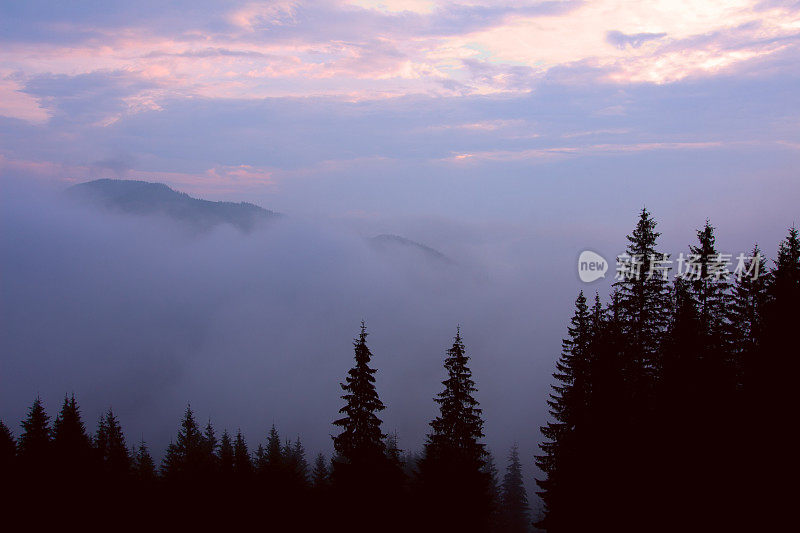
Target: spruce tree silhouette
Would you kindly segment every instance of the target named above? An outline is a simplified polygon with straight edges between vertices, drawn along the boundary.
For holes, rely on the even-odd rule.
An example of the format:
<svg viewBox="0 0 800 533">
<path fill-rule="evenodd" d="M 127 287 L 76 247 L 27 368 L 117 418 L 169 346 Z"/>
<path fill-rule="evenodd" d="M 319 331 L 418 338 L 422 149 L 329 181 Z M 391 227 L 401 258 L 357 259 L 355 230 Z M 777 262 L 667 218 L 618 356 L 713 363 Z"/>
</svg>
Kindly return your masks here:
<svg viewBox="0 0 800 533">
<path fill-rule="evenodd" d="M 239 483 L 248 483 L 251 479 L 253 472 L 253 466 L 246 442 L 239 429 L 234 442 L 234 451 L 233 470 Z"/>
<path fill-rule="evenodd" d="M 747 441 L 748 452 L 757 454 L 765 459 L 756 470 L 748 472 L 747 487 L 759 486 L 764 488 L 756 496 L 755 508 L 792 509 L 791 491 L 781 489 L 786 480 L 786 460 L 795 454 L 796 442 L 792 424 L 786 422 L 794 417 L 794 394 L 798 369 L 798 354 L 797 325 L 800 321 L 800 238 L 797 227 L 792 226 L 786 238 L 780 244 L 774 267 L 770 271 L 768 281 L 768 300 L 764 308 L 764 329 L 759 352 L 746 370 L 746 380 L 747 420 L 758 420 L 763 430 L 756 433 L 750 432 Z M 761 513 L 753 513 L 751 523 L 760 528 L 780 528 L 780 523 L 772 522 Z"/>
<path fill-rule="evenodd" d="M 182 485 L 186 488 L 197 488 L 203 480 L 202 474 L 206 471 L 205 467 L 206 461 L 206 448 L 203 436 L 195 419 L 191 407 L 187 406 L 176 441 L 169 443 L 161 469 L 162 475 L 166 481 Z"/>
<path fill-rule="evenodd" d="M 153 484 L 157 478 L 157 473 L 155 464 L 146 443 L 143 439 L 139 444 L 133 456 L 132 467 L 132 472 L 135 478 L 145 490 L 152 489 Z"/>
<path fill-rule="evenodd" d="M 493 453 L 487 447 L 484 459 L 484 465 L 483 470 L 488 479 L 488 490 L 490 510 L 489 517 L 490 531 L 495 532 L 501 532 L 506 530 L 504 523 L 501 506 L 501 492 L 499 475 Z"/>
<path fill-rule="evenodd" d="M 488 531 L 491 508 L 490 481 L 485 469 L 485 447 L 480 441 L 483 437 L 483 423 L 479 403 L 474 395 L 476 390 L 459 327 L 452 346 L 447 352 L 444 364 L 448 377 L 442 383 L 445 389 L 434 399 L 439 405 L 440 413 L 430 424 L 432 431 L 427 438 L 424 455 L 420 463 L 420 479 L 424 494 L 423 498 L 429 500 L 435 507 L 429 506 L 427 510 L 434 527 L 446 527 L 456 529 L 468 528 L 474 531 Z"/>
<path fill-rule="evenodd" d="M 522 470 L 519 455 L 518 445 L 515 443 L 509 452 L 507 469 L 503 479 L 501 491 L 501 506 L 503 518 L 504 531 L 511 533 L 523 533 L 528 531 L 530 522 L 529 515 L 529 505 L 523 479 Z"/>
<path fill-rule="evenodd" d="M 328 489 L 330 481 L 328 463 L 324 454 L 322 453 L 318 453 L 315 459 L 313 469 L 311 474 L 312 486 L 315 490 L 320 492 Z"/>
<path fill-rule="evenodd" d="M 50 417 L 46 414 L 40 397 L 37 396 L 30 409 L 27 417 L 21 424 L 22 431 L 17 444 L 17 454 L 20 467 L 24 470 L 26 477 L 35 482 L 38 478 L 42 478 L 51 473 L 52 463 L 52 453 L 51 430 L 49 423 Z"/>
<path fill-rule="evenodd" d="M 552 392 L 547 402 L 551 419 L 540 431 L 546 440 L 539 445 L 543 453 L 535 458 L 537 465 L 545 475 L 545 479 L 536 479 L 540 489 L 538 493 L 545 506 L 543 520 L 536 525 L 550 532 L 573 531 L 583 527 L 584 515 L 574 510 L 586 505 L 582 492 L 581 454 L 584 443 L 580 442 L 588 418 L 587 414 L 588 398 L 587 390 L 589 386 L 587 377 L 590 361 L 592 323 L 586 298 L 581 290 L 575 302 L 575 311 L 567 329 L 568 337 L 563 339 L 561 355 L 556 364 L 557 371 L 552 375 L 558 383 L 552 385 Z"/>
<path fill-rule="evenodd" d="M 307 489 L 309 485 L 309 468 L 305 453 L 305 449 L 299 435 L 293 443 L 287 441 L 286 446 L 283 452 L 285 465 L 287 469 L 290 488 L 296 491 L 301 491 Z"/>
<path fill-rule="evenodd" d="M 354 365 L 349 371 L 344 383 L 340 383 L 345 404 L 339 411 L 343 416 L 332 423 L 342 431 L 332 438 L 336 454 L 333 460 L 331 478 L 336 494 L 335 505 L 358 505 L 347 521 L 353 529 L 369 531 L 375 529 L 377 520 L 382 520 L 381 527 L 393 530 L 401 528 L 402 516 L 390 523 L 385 522 L 385 515 L 397 513 L 400 498 L 402 471 L 386 454 L 385 437 L 381 429 L 381 420 L 377 414 L 385 408 L 375 387 L 375 369 L 370 367 L 372 354 L 366 343 L 367 334 L 365 325 L 362 320 L 359 336 L 354 341 Z"/>
<path fill-rule="evenodd" d="M 743 262 L 743 269 L 734 279 L 734 286 L 731 319 L 731 329 L 733 360 L 736 377 L 736 389 L 743 394 L 746 385 L 745 380 L 746 368 L 750 366 L 760 350 L 764 332 L 765 308 L 769 299 L 768 289 L 769 273 L 765 258 L 757 243 Z"/>
<path fill-rule="evenodd" d="M 219 470 L 223 480 L 230 482 L 233 476 L 234 466 L 234 451 L 233 442 L 226 428 L 221 437 L 218 452 Z"/>
<path fill-rule="evenodd" d="M 132 463 L 131 455 L 126 445 L 124 434 L 121 425 L 110 407 L 98 424 L 95 440 L 95 444 L 101 464 L 101 468 L 104 475 L 110 482 L 121 482 L 126 480 L 131 473 Z"/>
<path fill-rule="evenodd" d="M 346 403 L 338 412 L 345 416 L 334 421 L 334 425 L 343 430 L 333 438 L 336 455 L 334 460 L 333 479 L 336 484 L 348 490 L 359 489 L 369 491 L 369 486 L 377 482 L 375 468 L 383 467 L 386 463 L 384 437 L 381 428 L 382 421 L 376 414 L 385 409 L 375 387 L 375 370 L 369 366 L 372 355 L 366 343 L 367 334 L 365 324 L 362 320 L 359 337 L 354 341 L 355 365 L 351 368 L 345 381 L 339 385 L 344 393 L 341 397 Z"/>
<path fill-rule="evenodd" d="M 69 487 L 77 492 L 84 492 L 91 484 L 94 454 L 90 437 L 87 435 L 85 425 L 81 417 L 80 410 L 73 394 L 69 397 L 65 397 L 62 408 L 53 425 L 53 458 L 55 462 L 55 473 L 64 487 Z"/>
</svg>

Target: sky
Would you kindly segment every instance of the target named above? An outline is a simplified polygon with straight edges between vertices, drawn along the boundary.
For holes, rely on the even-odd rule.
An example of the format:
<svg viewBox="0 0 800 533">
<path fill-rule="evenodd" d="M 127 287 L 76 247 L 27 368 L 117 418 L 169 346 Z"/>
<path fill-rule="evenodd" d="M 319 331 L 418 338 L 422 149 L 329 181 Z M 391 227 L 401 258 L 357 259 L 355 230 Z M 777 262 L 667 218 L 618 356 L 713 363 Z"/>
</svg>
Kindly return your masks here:
<svg viewBox="0 0 800 533">
<path fill-rule="evenodd" d="M 575 295 L 582 288 L 573 263 L 582 249 L 593 249 L 610 258 L 621 252 L 639 210 L 646 205 L 658 220 L 666 252 L 684 251 L 707 218 L 717 226 L 719 246 L 732 253 L 747 251 L 758 241 L 770 257 L 800 213 L 800 2 L 767 0 L 539 1 L 512 2 L 399 0 L 100 2 L 28 2 L 0 1 L 0 199 L 3 208 L 2 253 L 4 388 L 2 417 L 18 419 L 36 391 L 49 396 L 51 409 L 68 388 L 85 395 L 92 415 L 114 398 L 137 435 L 150 432 L 157 448 L 163 446 L 185 401 L 198 400 L 208 417 L 216 399 L 224 424 L 246 424 L 254 439 L 268 417 L 279 417 L 292 433 L 303 429 L 280 413 L 305 413 L 310 421 L 328 420 L 358 321 L 366 317 L 395 377 L 383 383 L 395 404 L 414 390 L 418 398 L 388 417 L 411 448 L 421 443 L 441 356 L 459 322 L 476 353 L 492 443 L 501 451 L 520 439 L 524 456 L 533 457 L 552 367 Z M 222 230 L 200 239 L 177 237 L 164 221 L 136 224 L 126 219 L 74 212 L 56 198 L 70 184 L 103 177 L 157 181 L 205 199 L 255 202 L 290 218 L 272 233 L 248 237 Z M 456 271 L 373 257 L 359 238 L 380 233 L 398 234 L 434 247 L 456 260 Z M 305 364 L 318 369 L 319 390 L 304 403 L 281 407 Z M 269 345 L 289 354 L 294 323 L 323 325 L 296 346 L 299 359 L 259 359 Z M 148 425 L 145 415 L 158 401 L 172 401 L 170 416 Z M 150 332 L 140 337 L 128 331 L 124 350 L 116 344 L 127 322 Z M 235 418 L 256 398 L 275 406 Z M 310 434 L 311 448 L 326 449 L 327 434 Z M 60 323 L 68 343 L 42 334 Z M 221 372 L 219 353 L 242 353 Z M 152 392 L 125 401 L 122 395 L 134 389 Z M 274 319 L 266 329 L 255 316 Z M 114 349 L 113 363 L 100 356 Z"/>
</svg>

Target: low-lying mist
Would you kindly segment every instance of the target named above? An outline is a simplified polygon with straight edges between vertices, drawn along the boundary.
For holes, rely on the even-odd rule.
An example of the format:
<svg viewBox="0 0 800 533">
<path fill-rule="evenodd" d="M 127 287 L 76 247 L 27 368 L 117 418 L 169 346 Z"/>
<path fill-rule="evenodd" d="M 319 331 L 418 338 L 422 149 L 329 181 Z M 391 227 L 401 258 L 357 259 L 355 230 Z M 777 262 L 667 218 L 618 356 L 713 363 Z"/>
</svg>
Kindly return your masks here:
<svg viewBox="0 0 800 533">
<path fill-rule="evenodd" d="M 287 216 L 248 234 L 224 225 L 203 233 L 192 232 L 166 218 L 109 214 L 71 203 L 64 195 L 8 189 L 2 198 L 0 241 L 0 417 L 16 430 L 34 397 L 39 394 L 54 417 L 65 394 L 76 393 L 89 429 L 110 405 L 121 419 L 130 445 L 144 438 L 158 456 L 176 434 L 181 413 L 189 402 L 202 422 L 210 418 L 217 429 L 242 430 L 253 448 L 274 422 L 286 438 L 301 436 L 309 453 L 331 452 L 332 422 L 342 404 L 339 385 L 352 363 L 352 340 L 362 319 L 366 321 L 379 391 L 387 407 L 383 414 L 385 432 L 397 431 L 402 449 L 419 450 L 436 407 L 432 399 L 441 389 L 443 356 L 460 324 L 486 418 L 486 440 L 502 465 L 509 445 L 518 440 L 530 474 L 554 361 L 574 297 L 571 250 L 563 250 L 564 261 L 538 255 L 525 242 L 425 242 L 454 260 L 444 262 L 412 246 L 372 246 L 364 233 L 329 221 L 308 221 Z"/>
</svg>

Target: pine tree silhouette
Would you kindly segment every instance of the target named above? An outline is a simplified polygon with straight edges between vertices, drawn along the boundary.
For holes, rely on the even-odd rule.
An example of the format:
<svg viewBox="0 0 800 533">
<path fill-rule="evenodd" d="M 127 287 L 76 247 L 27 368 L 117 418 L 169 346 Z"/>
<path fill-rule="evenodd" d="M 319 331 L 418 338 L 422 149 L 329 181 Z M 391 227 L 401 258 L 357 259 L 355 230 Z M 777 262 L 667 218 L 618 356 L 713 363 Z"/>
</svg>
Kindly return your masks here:
<svg viewBox="0 0 800 533">
<path fill-rule="evenodd" d="M 218 452 L 219 469 L 224 479 L 229 480 L 232 478 L 234 469 L 234 451 L 233 442 L 226 428 L 221 437 Z"/>
<path fill-rule="evenodd" d="M 100 418 L 95 439 L 95 444 L 101 463 L 103 473 L 110 479 L 114 481 L 121 481 L 129 476 L 132 465 L 131 455 L 126 445 L 124 434 L 120 423 L 110 407 L 106 414 Z"/>
<path fill-rule="evenodd" d="M 647 409 L 651 397 L 654 378 L 659 366 L 659 343 L 668 325 L 670 305 L 669 283 L 663 267 L 668 265 L 658 262 L 664 259 L 664 254 L 657 249 L 660 233 L 656 231 L 657 224 L 647 209 L 643 208 L 636 226 L 631 234 L 627 236 L 628 244 L 625 252 L 631 259 L 631 272 L 622 273 L 622 278 L 614 283 L 614 288 L 619 292 L 618 316 L 629 345 L 627 377 L 638 397 L 632 400 Z"/>
<path fill-rule="evenodd" d="M 319 453 L 315 458 L 314 465 L 311 476 L 312 478 L 312 485 L 315 490 L 320 491 L 328 490 L 330 480 L 329 477 L 329 470 L 327 461 L 325 456 L 323 453 Z"/>
<path fill-rule="evenodd" d="M 253 467 L 252 460 L 249 453 L 246 442 L 239 429 L 235 438 L 234 445 L 234 454 L 233 469 L 237 479 L 246 481 L 249 480 L 253 472 Z"/>
<path fill-rule="evenodd" d="M 797 325 L 800 320 L 800 236 L 797 228 L 792 226 L 786 238 L 780 244 L 774 266 L 770 271 L 768 281 L 768 300 L 764 308 L 764 329 L 759 352 L 751 360 L 745 376 L 747 382 L 745 420 L 757 420 L 763 430 L 753 433 L 752 428 L 746 438 L 747 454 L 754 453 L 763 458 L 758 469 L 748 473 L 744 487 L 762 487 L 752 504 L 757 509 L 772 508 L 792 509 L 792 495 L 781 488 L 787 479 L 784 474 L 787 458 L 795 455 L 796 439 L 793 435 L 793 424 L 786 422 L 795 416 L 794 405 L 795 377 L 798 371 L 798 357 Z M 753 528 L 769 529 L 772 524 L 760 513 L 754 513 Z M 776 523 L 771 529 L 782 527 Z"/>
<path fill-rule="evenodd" d="M 203 436 L 195 419 L 191 407 L 187 406 L 176 441 L 170 443 L 167 449 L 165 458 L 162 464 L 162 474 L 166 480 L 190 485 L 200 482 L 206 469 L 206 447 Z"/>
<path fill-rule="evenodd" d="M 285 462 L 290 478 L 290 482 L 293 488 L 297 490 L 302 490 L 308 488 L 309 482 L 309 468 L 307 460 L 305 456 L 305 449 L 298 435 L 293 444 L 287 441 L 287 445 L 284 451 Z"/>
<path fill-rule="evenodd" d="M 488 479 L 488 490 L 490 510 L 489 522 L 490 526 L 490 531 L 497 532 L 502 532 L 506 530 L 504 519 L 501 507 L 501 492 L 499 475 L 493 453 L 487 448 L 484 460 L 484 465 L 483 470 Z"/>
<path fill-rule="evenodd" d="M 46 414 L 41 399 L 38 395 L 29 411 L 27 418 L 21 423 L 22 431 L 17 443 L 17 455 L 21 466 L 29 477 L 41 477 L 49 473 L 52 463 L 52 453 L 51 430 L 49 423 L 50 417 Z"/>
<path fill-rule="evenodd" d="M 543 454 L 536 457 L 536 463 L 546 477 L 537 481 L 545 508 L 545 518 L 537 525 L 551 532 L 570 531 L 580 527 L 584 516 L 573 511 L 586 503 L 580 497 L 581 474 L 580 470 L 581 456 L 584 444 L 581 439 L 585 434 L 585 426 L 588 420 L 589 385 L 587 377 L 591 362 L 592 319 L 585 296 L 581 290 L 575 302 L 575 311 L 568 327 L 568 337 L 563 339 L 561 356 L 556 364 L 557 371 L 553 375 L 557 383 L 552 385 L 552 392 L 548 401 L 551 420 L 539 429 L 546 440 L 539 445 Z M 595 316 L 601 312 L 595 309 Z"/>
<path fill-rule="evenodd" d="M 507 469 L 503 478 L 501 494 L 501 506 L 505 531 L 512 533 L 522 533 L 528 531 L 530 522 L 529 515 L 529 507 L 526 490 L 524 484 L 521 465 L 519 455 L 518 446 L 515 442 L 509 453 Z"/>
<path fill-rule="evenodd" d="M 752 365 L 753 360 L 759 353 L 764 332 L 765 308 L 768 301 L 768 274 L 766 260 L 758 245 L 755 245 L 749 255 L 751 259 L 747 259 L 744 263 L 744 272 L 734 279 L 734 287 L 731 318 L 731 337 L 733 361 L 736 377 L 736 386 L 738 390 L 743 392 L 745 388 L 745 378 L 746 368 Z"/>
<path fill-rule="evenodd" d="M 212 477 L 218 472 L 219 466 L 219 459 L 217 454 L 218 452 L 219 444 L 212 422 L 209 419 L 203 433 L 202 444 L 204 451 L 203 469 L 206 476 Z"/>
<path fill-rule="evenodd" d="M 480 441 L 483 437 L 483 423 L 479 403 L 474 395 L 477 390 L 468 364 L 469 360 L 458 328 L 452 347 L 448 351 L 444 363 L 448 376 L 443 382 L 444 389 L 434 400 L 439 404 L 440 414 L 430 423 L 432 430 L 425 445 L 425 454 L 420 464 L 420 478 L 425 494 L 438 504 L 438 509 L 429 509 L 431 518 L 438 527 L 445 526 L 459 528 L 466 527 L 476 531 L 488 531 L 491 508 L 491 496 L 489 492 L 489 478 L 484 469 L 485 461 L 485 447 Z"/>
<path fill-rule="evenodd" d="M 90 473 L 92 466 L 93 453 L 91 440 L 86 432 L 85 425 L 81 417 L 80 410 L 74 396 L 65 397 L 62 408 L 53 425 L 53 448 L 56 471 L 63 481 L 67 482 L 79 490 L 84 490 L 83 482 Z"/>
<path fill-rule="evenodd" d="M 141 483 L 148 485 L 153 483 L 157 478 L 157 474 L 155 464 L 146 443 L 143 439 L 139 444 L 133 457 L 132 467 L 132 471 L 136 479 Z"/>
<path fill-rule="evenodd" d="M 333 438 L 337 455 L 334 460 L 333 481 L 350 489 L 357 487 L 367 491 L 369 484 L 378 481 L 375 477 L 377 468 L 386 467 L 384 436 L 381 430 L 381 421 L 376 414 L 385 408 L 375 388 L 375 370 L 369 366 L 372 355 L 366 343 L 367 334 L 365 325 L 362 320 L 359 337 L 354 341 L 355 365 L 349 371 L 345 383 L 339 384 L 344 392 L 341 398 L 345 401 L 345 405 L 339 411 L 343 416 L 332 423 L 343 430 Z"/>
</svg>

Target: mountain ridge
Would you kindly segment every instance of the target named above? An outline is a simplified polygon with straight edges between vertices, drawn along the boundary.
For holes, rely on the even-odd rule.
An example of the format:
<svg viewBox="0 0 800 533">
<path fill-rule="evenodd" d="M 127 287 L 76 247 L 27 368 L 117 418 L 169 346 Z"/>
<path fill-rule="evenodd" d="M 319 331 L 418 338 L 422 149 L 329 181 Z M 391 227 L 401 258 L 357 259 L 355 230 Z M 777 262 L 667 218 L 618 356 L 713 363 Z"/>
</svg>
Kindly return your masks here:
<svg viewBox="0 0 800 533">
<path fill-rule="evenodd" d="M 76 184 L 66 190 L 67 195 L 110 211 L 136 215 L 164 215 L 179 221 L 199 230 L 208 230 L 220 224 L 230 224 L 244 232 L 249 232 L 259 225 L 283 215 L 247 202 L 238 202 L 214 201 L 195 198 L 186 193 L 177 191 L 162 183 L 137 180 L 124 180 L 104 178 Z"/>
</svg>

